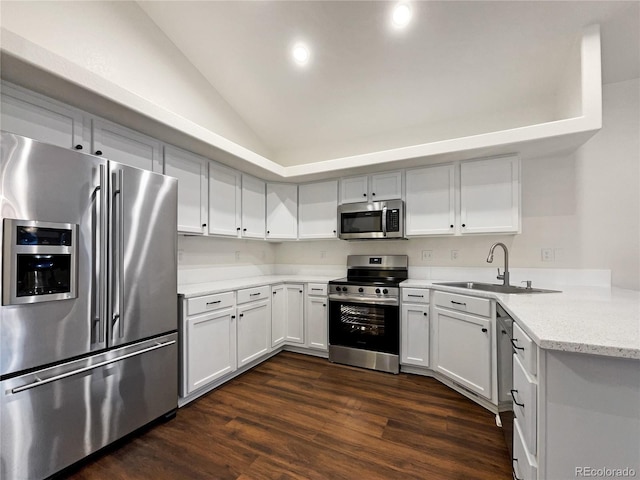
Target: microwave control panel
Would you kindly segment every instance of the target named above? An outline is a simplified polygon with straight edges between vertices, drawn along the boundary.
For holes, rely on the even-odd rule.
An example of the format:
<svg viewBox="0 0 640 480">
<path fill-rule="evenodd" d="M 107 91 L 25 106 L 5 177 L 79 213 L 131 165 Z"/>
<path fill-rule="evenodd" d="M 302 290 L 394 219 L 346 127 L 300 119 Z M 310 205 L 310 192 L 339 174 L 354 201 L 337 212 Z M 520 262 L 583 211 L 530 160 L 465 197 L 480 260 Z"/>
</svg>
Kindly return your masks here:
<svg viewBox="0 0 640 480">
<path fill-rule="evenodd" d="M 392 209 L 387 211 L 387 232 L 398 232 L 400 229 L 400 209 Z"/>
</svg>

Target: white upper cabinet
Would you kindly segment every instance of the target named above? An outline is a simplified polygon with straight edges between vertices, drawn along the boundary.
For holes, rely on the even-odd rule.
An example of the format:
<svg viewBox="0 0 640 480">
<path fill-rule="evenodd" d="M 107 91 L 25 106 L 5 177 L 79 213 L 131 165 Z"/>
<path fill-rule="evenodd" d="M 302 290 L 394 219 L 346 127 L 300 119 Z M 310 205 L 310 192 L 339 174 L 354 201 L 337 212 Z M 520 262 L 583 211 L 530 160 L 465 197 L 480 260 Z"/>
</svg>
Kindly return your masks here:
<svg viewBox="0 0 640 480">
<path fill-rule="evenodd" d="M 0 123 L 3 130 L 50 144 L 65 148 L 72 148 L 89 153 L 89 142 L 84 137 L 84 120 L 82 112 L 28 91 L 3 83 L 0 107 Z"/>
<path fill-rule="evenodd" d="M 140 133 L 100 119 L 92 119 L 92 153 L 123 164 L 142 169 L 162 173 L 161 144 L 158 140 Z"/>
<path fill-rule="evenodd" d="M 462 233 L 517 233 L 520 229 L 520 190 L 519 159 L 515 156 L 509 156 L 477 161 L 461 162 L 460 193 L 460 221 Z"/>
<path fill-rule="evenodd" d="M 164 152 L 164 174 L 178 179 L 178 232 L 183 233 L 201 234 L 206 233 L 207 221 L 207 170 L 208 160 L 194 154 L 174 147 L 166 146 Z"/>
<path fill-rule="evenodd" d="M 435 235 L 452 234 L 456 233 L 455 224 L 455 165 L 442 165 L 407 171 L 406 180 L 406 235 Z"/>
<path fill-rule="evenodd" d="M 266 183 L 263 181 L 251 176 L 243 174 L 242 177 L 242 238 L 256 238 L 265 239 L 265 216 L 266 212 L 265 197 L 265 189 Z"/>
<path fill-rule="evenodd" d="M 299 185 L 299 239 L 312 239 L 337 238 L 337 208 L 338 182 L 334 180 L 322 182 Z"/>
<path fill-rule="evenodd" d="M 297 239 L 298 233 L 297 213 L 298 207 L 298 189 L 296 184 L 286 184 L 268 183 L 266 187 L 266 239 Z"/>
<path fill-rule="evenodd" d="M 239 236 L 241 228 L 241 176 L 240 172 L 213 162 L 209 162 L 209 213 L 208 230 L 209 234 L 229 236 L 235 237 Z"/>
<path fill-rule="evenodd" d="M 394 199 L 398 199 L 402 197 L 402 171 L 395 172 L 386 172 L 378 174 L 353 177 L 348 177 L 340 179 L 340 200 L 342 204 L 346 203 L 369 202 Z"/>
</svg>

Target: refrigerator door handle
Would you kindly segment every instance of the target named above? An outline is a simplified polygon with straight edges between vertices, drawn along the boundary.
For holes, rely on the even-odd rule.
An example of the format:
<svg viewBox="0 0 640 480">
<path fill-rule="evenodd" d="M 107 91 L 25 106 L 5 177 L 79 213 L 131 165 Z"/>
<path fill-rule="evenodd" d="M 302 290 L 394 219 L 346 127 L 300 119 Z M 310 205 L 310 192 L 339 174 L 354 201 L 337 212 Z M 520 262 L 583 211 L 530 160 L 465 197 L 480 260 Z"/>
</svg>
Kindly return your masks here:
<svg viewBox="0 0 640 480">
<path fill-rule="evenodd" d="M 132 357 L 136 356 L 177 343 L 174 339 L 163 343 L 157 343 L 157 344 L 138 351 L 133 352 L 111 359 L 107 360 L 58 375 L 44 379 L 38 379 L 34 382 L 18 387 L 12 389 L 10 393 L 15 394 L 57 381 L 95 369 Z"/>
<path fill-rule="evenodd" d="M 101 164 L 99 167 L 99 184 L 96 190 L 99 200 L 99 208 L 98 213 L 99 217 L 98 250 L 98 267 L 96 272 L 98 280 L 98 290 L 96 302 L 98 311 L 96 321 L 98 325 L 98 342 L 102 344 L 105 340 L 105 335 L 107 312 L 106 293 L 107 295 L 106 277 L 107 255 L 107 242 L 108 220 L 107 210 L 108 194 L 106 186 L 106 165 Z"/>
<path fill-rule="evenodd" d="M 120 168 L 117 173 L 117 185 L 113 192 L 113 202 L 114 206 L 113 210 L 114 238 L 114 243 L 117 244 L 116 250 L 117 254 L 114 258 L 112 275 L 116 275 L 117 281 L 117 311 L 113 311 L 110 338 L 113 336 L 113 328 L 118 322 L 118 336 L 122 338 L 124 335 L 124 302 L 123 298 L 125 285 L 124 284 L 124 221 L 123 208 L 124 204 L 123 197 L 124 193 L 123 182 L 123 172 Z"/>
</svg>

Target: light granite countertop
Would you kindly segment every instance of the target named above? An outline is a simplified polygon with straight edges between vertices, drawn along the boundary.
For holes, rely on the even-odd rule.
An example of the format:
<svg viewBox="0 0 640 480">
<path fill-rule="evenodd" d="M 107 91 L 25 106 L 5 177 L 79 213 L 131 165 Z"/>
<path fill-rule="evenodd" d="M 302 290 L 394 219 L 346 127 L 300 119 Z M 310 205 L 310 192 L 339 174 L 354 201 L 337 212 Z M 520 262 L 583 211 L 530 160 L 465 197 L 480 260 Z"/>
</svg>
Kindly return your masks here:
<svg viewBox="0 0 640 480">
<path fill-rule="evenodd" d="M 336 278 L 335 276 L 309 275 L 265 275 L 261 276 L 257 276 L 192 284 L 182 285 L 178 285 L 178 294 L 186 298 L 190 298 L 204 295 L 208 295 L 228 291 L 267 285 L 274 285 L 280 283 L 326 283 Z"/>
<path fill-rule="evenodd" d="M 490 292 L 475 291 L 471 293 L 466 289 L 436 285 L 437 281 L 411 279 L 402 283 L 401 287 L 428 288 L 497 300 L 539 347 L 547 349 L 635 359 L 640 359 L 640 291 L 601 287 L 558 287 L 561 293 L 515 294 L 502 294 Z"/>
<path fill-rule="evenodd" d="M 601 287 L 558 287 L 561 293 L 527 294 L 503 294 L 436 285 L 437 280 L 409 279 L 402 283 L 401 287 L 426 288 L 497 300 L 539 347 L 547 349 L 635 359 L 640 359 L 640 291 Z M 336 277 L 323 275 L 267 275 L 194 284 L 178 285 L 178 294 L 187 298 L 280 283 L 326 283 Z"/>
</svg>

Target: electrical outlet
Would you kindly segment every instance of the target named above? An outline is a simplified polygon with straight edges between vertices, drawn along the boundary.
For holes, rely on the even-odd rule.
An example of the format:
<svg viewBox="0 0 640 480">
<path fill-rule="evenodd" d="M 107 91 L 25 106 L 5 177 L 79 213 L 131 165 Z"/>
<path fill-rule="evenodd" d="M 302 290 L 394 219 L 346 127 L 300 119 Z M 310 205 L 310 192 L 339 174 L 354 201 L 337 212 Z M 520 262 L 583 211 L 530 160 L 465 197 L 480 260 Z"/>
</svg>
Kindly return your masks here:
<svg viewBox="0 0 640 480">
<path fill-rule="evenodd" d="M 459 256 L 459 250 L 451 250 L 451 260 L 458 260 Z"/>
<path fill-rule="evenodd" d="M 542 262 L 553 262 L 554 260 L 554 249 L 550 248 L 542 248 L 541 251 L 541 258 Z"/>
<path fill-rule="evenodd" d="M 422 260 L 425 261 L 429 261 L 433 259 L 434 258 L 432 250 L 423 250 L 422 253 Z"/>
</svg>

